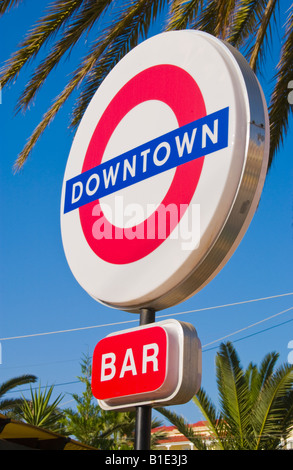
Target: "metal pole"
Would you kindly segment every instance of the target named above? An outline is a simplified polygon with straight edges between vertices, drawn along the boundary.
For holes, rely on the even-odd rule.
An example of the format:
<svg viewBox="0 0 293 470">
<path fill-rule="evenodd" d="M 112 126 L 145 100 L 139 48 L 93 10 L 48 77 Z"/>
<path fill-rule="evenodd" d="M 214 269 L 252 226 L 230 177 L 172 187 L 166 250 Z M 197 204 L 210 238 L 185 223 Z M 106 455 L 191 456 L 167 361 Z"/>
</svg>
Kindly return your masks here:
<svg viewBox="0 0 293 470">
<path fill-rule="evenodd" d="M 136 416 L 135 439 L 135 450 L 150 450 L 151 438 L 151 430 L 152 406 L 138 406 L 136 409 Z M 150 309 L 145 308 L 140 310 L 140 325 L 144 325 L 155 322 L 155 312 Z"/>
</svg>

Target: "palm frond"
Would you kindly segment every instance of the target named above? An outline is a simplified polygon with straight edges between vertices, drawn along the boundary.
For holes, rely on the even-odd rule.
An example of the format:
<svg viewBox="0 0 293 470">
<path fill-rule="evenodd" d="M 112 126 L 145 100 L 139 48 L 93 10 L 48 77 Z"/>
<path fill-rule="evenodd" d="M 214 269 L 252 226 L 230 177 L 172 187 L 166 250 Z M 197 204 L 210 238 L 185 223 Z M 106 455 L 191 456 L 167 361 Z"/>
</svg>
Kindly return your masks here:
<svg viewBox="0 0 293 470">
<path fill-rule="evenodd" d="M 159 407 L 155 409 L 160 412 L 164 416 L 177 428 L 179 432 L 185 436 L 189 441 L 193 443 L 198 450 L 206 450 L 207 448 L 205 440 L 200 437 L 196 436 L 196 434 L 193 430 L 190 424 L 185 421 L 183 417 L 179 416 L 175 413 L 166 408 L 162 407 Z"/>
<path fill-rule="evenodd" d="M 278 353 L 273 352 L 268 354 L 267 354 L 262 361 L 259 368 L 259 375 L 261 380 L 260 385 L 260 390 L 264 387 L 266 383 L 270 378 L 273 374 L 274 370 L 274 368 L 279 357 Z"/>
<path fill-rule="evenodd" d="M 53 386 L 49 387 L 49 389 L 45 388 L 43 392 L 41 391 L 41 387 L 39 384 L 39 388 L 34 391 L 31 388 L 31 400 L 27 400 L 23 397 L 22 403 L 20 407 L 20 415 L 27 423 L 39 426 L 48 429 L 53 429 L 56 425 L 58 428 L 58 422 L 59 416 L 61 419 L 61 413 L 59 412 L 57 407 L 63 397 L 61 394 L 51 403 L 49 403 L 52 395 L 53 390 Z"/>
<path fill-rule="evenodd" d="M 83 35 L 98 26 L 98 22 L 109 8 L 117 8 L 118 12 L 117 16 L 96 40 L 62 92 L 57 96 L 28 140 L 14 165 L 16 171 L 22 167 L 41 135 L 76 88 L 82 84 L 81 92 L 72 113 L 71 127 L 77 126 L 95 91 L 116 63 L 142 39 L 146 37 L 159 12 L 169 5 L 171 9 L 166 30 L 181 29 L 188 27 L 200 29 L 226 40 L 238 48 L 242 48 L 253 70 L 258 71 L 267 46 L 269 42 L 270 32 L 277 7 L 281 3 L 277 0 L 152 0 L 127 0 L 120 5 L 109 0 L 55 0 L 49 6 L 44 14 L 28 33 L 18 49 L 5 64 L 0 73 L 1 87 L 15 79 L 24 66 L 37 57 L 44 45 L 50 44 L 50 51 L 46 58 L 37 65 L 25 87 L 17 106 L 17 110 L 26 109 L 53 70 L 64 56 L 74 48 Z M 288 83 L 293 77 L 293 22 L 291 9 L 288 18 L 284 43 L 276 77 L 276 82 L 270 105 L 271 138 L 269 168 L 275 154 L 287 133 L 291 108 L 288 102 Z M 0 0 L 0 15 L 18 5 L 22 0 Z"/>
<path fill-rule="evenodd" d="M 14 412 L 15 409 L 22 403 L 22 399 L 21 398 L 19 399 L 4 399 L 0 401 L 0 409 L 1 413 L 9 414 L 9 415 Z"/>
<path fill-rule="evenodd" d="M 168 22 L 166 29 L 167 31 L 176 30 L 186 29 L 189 25 L 191 28 L 194 21 L 197 17 L 203 6 L 204 0 L 192 0 L 186 1 L 182 0 L 178 0 L 173 2 Z"/>
<path fill-rule="evenodd" d="M 293 75 L 293 8 L 291 7 L 288 16 L 283 47 L 282 47 L 280 60 L 277 69 L 277 73 L 275 77 L 276 83 L 273 91 L 269 108 L 270 120 L 271 124 L 270 129 L 271 136 L 270 143 L 270 152 L 269 165 L 271 165 L 273 158 L 283 141 L 288 131 L 289 119 L 292 109 L 288 100 L 288 84 Z"/>
<path fill-rule="evenodd" d="M 207 422 L 207 426 L 209 430 L 210 434 L 213 438 L 217 448 L 223 450 L 227 449 L 226 433 L 225 426 L 222 415 L 217 412 L 213 404 L 207 395 L 205 391 L 201 388 L 198 393 L 194 396 L 192 400 L 197 405 L 203 416 Z"/>
<path fill-rule="evenodd" d="M 250 410 L 247 404 L 249 401 L 249 393 L 246 380 L 237 354 L 231 343 L 220 344 L 220 350 L 216 357 L 216 374 L 222 412 L 224 421 L 228 422 L 235 440 L 238 441 L 238 446 L 244 449 L 250 446 Z"/>
<path fill-rule="evenodd" d="M 64 103 L 69 97 L 82 78 L 76 76 L 65 88 L 61 94 L 57 97 L 51 106 L 48 110 L 44 115 L 41 121 L 37 126 L 28 140 L 22 151 L 21 151 L 16 160 L 13 167 L 15 172 L 19 171 L 22 167 L 26 161 L 31 152 L 38 140 L 45 130 L 50 123 L 54 118 Z"/>
<path fill-rule="evenodd" d="M 258 370 L 256 365 L 251 362 L 248 365 L 245 372 L 245 377 L 247 382 L 248 388 L 251 391 L 253 388 L 253 384 L 259 379 L 259 375 Z"/>
<path fill-rule="evenodd" d="M 260 364 L 259 368 L 255 365 L 251 363 L 248 366 L 245 372 L 245 376 L 249 392 L 249 396 L 250 402 L 249 406 L 252 408 L 257 400 L 261 391 L 267 382 L 271 377 L 274 371 L 275 365 L 279 357 L 279 354 L 273 352 L 266 355 Z"/>
<path fill-rule="evenodd" d="M 0 3 L 0 15 L 2 15 L 6 12 L 13 8 L 18 6 L 24 0 L 1 0 Z"/>
<path fill-rule="evenodd" d="M 95 63 L 85 78 L 83 89 L 74 108 L 71 123 L 71 127 L 76 127 L 95 92 L 111 70 L 130 50 L 138 44 L 139 39 L 143 39 L 147 36 L 150 26 L 167 2 L 163 0 L 156 1 L 152 0 L 140 0 L 133 5 L 131 1 L 126 13 L 125 10 L 118 19 L 114 22 L 112 27 L 106 30 L 103 35 L 93 47 L 90 55 L 94 55 Z"/>
<path fill-rule="evenodd" d="M 263 15 L 267 1 L 263 0 L 241 0 L 237 5 L 231 28 L 231 33 L 229 39 L 229 41 L 233 46 L 238 48 L 242 46 L 247 39 L 255 36 L 255 32 L 258 29 L 257 24 L 259 20 Z"/>
<path fill-rule="evenodd" d="M 128 52 L 134 45 L 133 41 L 129 41 L 129 32 L 138 31 L 141 33 L 146 33 L 146 28 L 149 26 L 151 19 L 155 17 L 158 11 L 164 4 L 166 0 L 155 1 L 153 0 L 141 0 L 128 10 L 128 14 L 123 16 L 118 23 L 113 26 L 101 42 L 101 39 L 97 40 L 91 49 L 90 53 L 85 57 L 80 67 L 73 73 L 72 77 L 60 95 L 56 98 L 51 106 L 45 114 L 19 155 L 14 165 L 14 170 L 17 171 L 21 168 L 27 159 L 36 143 L 45 130 L 74 90 L 86 77 L 89 73 L 93 74 L 93 70 L 97 62 L 108 48 L 107 60 L 110 60 L 110 69 L 115 65 L 115 57 L 110 48 L 111 44 L 115 42 L 114 50 L 121 53 L 121 44 L 119 38 L 126 47 L 124 53 Z M 84 94 L 81 98 L 81 111 L 85 109 L 84 98 Z M 93 95 L 89 92 L 88 99 Z M 91 90 L 94 88 L 90 81 Z M 76 111 L 75 116 L 74 122 L 76 122 Z M 138 40 L 138 36 L 136 36 L 136 41 Z M 82 117 L 80 112 L 79 118 Z M 136 22 L 138 26 L 135 28 Z M 99 84 L 95 81 L 95 85 Z"/>
<path fill-rule="evenodd" d="M 0 385 L 0 397 L 2 396 L 16 387 L 19 386 L 31 383 L 35 383 L 37 379 L 37 377 L 33 375 L 28 374 L 24 374 L 24 375 L 13 378 L 6 381 L 1 384 Z"/>
<path fill-rule="evenodd" d="M 291 436 L 293 429 L 293 388 L 288 394 L 288 395 L 284 397 L 283 404 L 285 410 L 286 410 L 282 419 L 282 432 L 283 438 L 285 441 Z"/>
<path fill-rule="evenodd" d="M 194 28 L 202 30 L 222 39 L 228 39 L 230 35 L 230 29 L 233 22 L 233 18 L 235 13 L 236 4 L 236 0 L 213 0 L 208 2 L 206 6 L 203 10 L 200 16 L 198 21 L 194 23 Z"/>
<path fill-rule="evenodd" d="M 17 110 L 26 109 L 31 101 L 39 90 L 50 73 L 59 62 L 64 55 L 73 48 L 80 38 L 88 32 L 98 20 L 111 3 L 111 0 L 105 0 L 97 3 L 96 0 L 92 0 L 82 4 L 80 9 L 72 17 L 71 23 L 67 26 L 62 35 L 62 36 L 51 49 L 51 51 L 44 61 L 38 66 L 28 84 L 26 85 L 18 103 Z"/>
<path fill-rule="evenodd" d="M 36 56 L 44 44 L 62 28 L 67 24 L 73 14 L 80 6 L 84 2 L 81 0 L 63 0 L 65 1 L 56 0 L 49 8 L 48 12 L 44 17 L 39 20 L 20 45 L 19 48 L 6 63 L 2 69 L 0 75 L 0 80 L 2 87 L 11 81 L 19 73 L 23 66 Z"/>
<path fill-rule="evenodd" d="M 259 400 L 255 404 L 252 415 L 254 430 L 257 438 L 255 449 L 264 448 L 267 440 L 273 435 L 275 436 L 283 432 L 283 423 L 282 418 L 286 412 L 287 403 L 286 399 L 293 386 L 293 367 L 291 366 L 285 365 L 280 367 L 270 379 L 266 383 L 259 396 Z"/>
<path fill-rule="evenodd" d="M 216 36 L 226 39 L 230 36 L 230 30 L 233 19 L 235 12 L 235 8 L 237 3 L 236 0 L 227 0 L 225 1 L 218 1 L 218 13 L 216 31 L 215 30 Z"/>
<path fill-rule="evenodd" d="M 215 33 L 217 25 L 217 21 L 216 17 L 217 13 L 217 0 L 211 0 L 206 6 L 201 13 L 198 19 L 194 23 L 194 28 L 200 30 L 204 31 L 211 34 L 215 35 Z"/>
<path fill-rule="evenodd" d="M 258 63 L 260 59 L 262 50 L 267 36 L 270 30 L 269 25 L 270 27 L 270 22 L 274 14 L 279 0 L 268 0 L 267 4 L 259 25 L 254 46 L 251 49 L 249 62 L 252 70 L 257 71 Z"/>
</svg>

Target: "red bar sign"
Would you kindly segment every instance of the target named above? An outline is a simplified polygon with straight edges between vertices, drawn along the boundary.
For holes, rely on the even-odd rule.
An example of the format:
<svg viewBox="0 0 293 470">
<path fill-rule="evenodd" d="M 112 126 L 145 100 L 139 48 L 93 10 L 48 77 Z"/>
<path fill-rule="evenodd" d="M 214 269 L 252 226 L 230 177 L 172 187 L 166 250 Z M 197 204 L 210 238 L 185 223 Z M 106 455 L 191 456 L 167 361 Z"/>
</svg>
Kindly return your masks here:
<svg viewBox="0 0 293 470">
<path fill-rule="evenodd" d="M 199 388 L 201 377 L 201 346 L 195 330 L 192 325 L 174 320 L 168 320 L 146 325 L 110 335 L 100 341 L 94 350 L 92 366 L 92 391 L 103 409 L 116 409 L 129 408 L 144 404 L 173 404 L 184 403 L 193 397 Z"/>
<path fill-rule="evenodd" d="M 166 374 L 167 342 L 167 338 L 165 330 L 161 327 L 154 327 L 149 329 L 120 334 L 105 338 L 98 343 L 94 351 L 92 373 L 92 390 L 95 397 L 102 400 L 154 391 L 162 386 L 164 382 Z"/>
</svg>

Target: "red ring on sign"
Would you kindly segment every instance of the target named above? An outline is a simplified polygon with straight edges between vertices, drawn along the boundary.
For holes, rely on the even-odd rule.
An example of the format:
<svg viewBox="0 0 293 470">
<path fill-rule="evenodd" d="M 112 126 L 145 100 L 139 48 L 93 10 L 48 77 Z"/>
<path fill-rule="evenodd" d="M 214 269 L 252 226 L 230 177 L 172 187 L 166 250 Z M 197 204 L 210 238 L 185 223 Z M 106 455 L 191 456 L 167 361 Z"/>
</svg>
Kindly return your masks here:
<svg viewBox="0 0 293 470">
<path fill-rule="evenodd" d="M 145 220 L 135 227 L 127 228 L 119 228 L 112 225 L 103 214 L 98 200 L 89 203 L 79 208 L 79 212 L 82 229 L 88 244 L 97 256 L 107 262 L 114 264 L 126 264 L 140 260 L 158 248 L 172 232 L 185 212 L 180 209 L 180 205 L 188 206 L 196 189 L 203 168 L 204 157 L 202 157 L 177 167 L 172 182 L 166 195 L 158 209 Z M 163 102 L 171 108 L 177 119 L 179 127 L 206 116 L 205 104 L 200 90 L 196 82 L 186 71 L 179 67 L 171 65 L 157 65 L 144 70 L 128 81 L 114 97 L 104 112 L 96 127 L 88 147 L 83 165 L 82 172 L 89 170 L 101 163 L 108 142 L 115 129 L 125 115 L 142 102 L 150 100 L 158 100 Z M 176 204 L 179 216 L 177 222 L 171 221 L 166 226 L 166 236 L 162 238 L 157 222 L 159 215 L 160 206 L 166 208 L 170 204 Z M 99 225 L 104 227 L 104 233 L 113 233 L 111 238 L 102 238 L 98 240 L 93 236 L 93 225 L 97 219 L 99 214 Z M 151 227 L 152 238 L 137 238 L 135 234 L 149 234 Z"/>
</svg>

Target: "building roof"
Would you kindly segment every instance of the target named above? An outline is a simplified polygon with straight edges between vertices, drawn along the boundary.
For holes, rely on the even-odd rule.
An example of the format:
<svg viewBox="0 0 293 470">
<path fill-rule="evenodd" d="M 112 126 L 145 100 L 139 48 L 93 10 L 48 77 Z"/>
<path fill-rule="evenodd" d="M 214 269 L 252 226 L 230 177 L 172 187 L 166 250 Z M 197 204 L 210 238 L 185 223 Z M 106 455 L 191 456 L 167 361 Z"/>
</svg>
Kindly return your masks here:
<svg viewBox="0 0 293 470">
<path fill-rule="evenodd" d="M 152 429 L 152 433 L 158 432 L 166 434 L 166 437 L 163 439 L 158 441 L 158 444 L 167 444 L 174 443 L 174 444 L 182 442 L 188 442 L 187 437 L 180 433 L 176 426 L 160 426 Z M 206 437 L 209 432 L 206 421 L 199 421 L 189 425 L 192 429 L 196 431 L 197 436 Z"/>
<path fill-rule="evenodd" d="M 0 414 L 0 450 L 97 450 L 95 448 L 85 445 L 65 436 L 63 436 L 36 426 L 33 426 L 29 424 L 11 419 L 4 415 Z"/>
<path fill-rule="evenodd" d="M 160 432 L 171 433 L 174 431 L 179 433 L 179 432 L 176 426 L 159 426 L 161 427 L 154 428 L 152 429 L 152 433 L 156 432 Z M 207 428 L 207 422 L 205 421 L 198 421 L 198 422 L 188 425 L 193 428 L 198 428 L 200 427 Z"/>
</svg>

